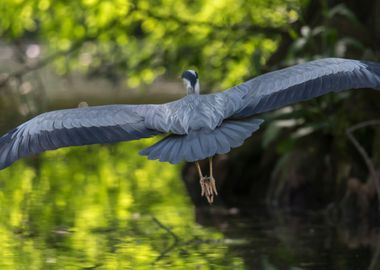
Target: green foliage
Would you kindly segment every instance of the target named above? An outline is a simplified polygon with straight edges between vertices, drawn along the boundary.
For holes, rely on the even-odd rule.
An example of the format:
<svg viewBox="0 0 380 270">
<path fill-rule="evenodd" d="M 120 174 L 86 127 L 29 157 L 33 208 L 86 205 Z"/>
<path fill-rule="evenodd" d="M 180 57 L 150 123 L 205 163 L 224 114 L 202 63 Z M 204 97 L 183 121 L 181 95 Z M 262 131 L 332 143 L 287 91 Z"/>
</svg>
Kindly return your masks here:
<svg viewBox="0 0 380 270">
<path fill-rule="evenodd" d="M 46 45 L 49 52 L 70 51 L 71 57 L 64 56 L 54 61 L 58 72 L 63 75 L 71 69 L 80 70 L 94 76 L 105 76 L 114 81 L 125 80 L 129 86 L 135 87 L 142 83 L 150 83 L 158 76 L 165 74 L 178 76 L 184 68 L 193 68 L 199 70 L 205 84 L 228 87 L 258 73 L 261 67 L 276 49 L 281 36 L 289 31 L 289 24 L 297 21 L 305 0 L 275 0 L 267 1 L 261 0 L 239 1 L 186 1 L 162 0 L 158 1 L 142 0 L 138 1 L 116 0 L 101 1 L 95 0 L 70 1 L 62 0 L 53 1 L 48 0 L 5 0 L 0 2 L 0 35 L 11 42 L 26 38 L 31 41 L 40 42 Z"/>
<path fill-rule="evenodd" d="M 320 20 L 313 25 L 301 25 L 299 33 L 291 31 L 292 41 L 283 63 L 286 65 L 293 65 L 325 57 L 336 57 L 366 59 L 373 60 L 374 52 L 370 49 L 365 47 L 360 40 L 354 37 L 356 31 L 365 28 L 358 19 L 353 11 L 348 8 L 345 4 L 339 4 L 332 7 L 324 6 Z M 270 146 L 270 143 L 281 137 L 277 142 L 277 149 L 279 154 L 286 154 L 300 146 L 296 143 L 299 139 L 311 134 L 328 135 L 336 137 L 345 137 L 345 131 L 349 127 L 350 123 L 349 119 L 350 115 L 341 113 L 335 108 L 340 108 L 344 106 L 345 101 L 352 95 L 352 92 L 339 93 L 339 95 L 332 93 L 306 103 L 299 103 L 270 114 L 268 118 L 272 120 L 272 126 L 266 130 L 263 143 L 264 148 Z M 355 29 L 351 36 L 348 32 L 339 31 L 335 24 L 339 20 L 341 24 L 346 24 Z M 291 130 L 290 134 L 281 132 L 284 128 L 287 130 Z M 344 145 L 346 141 L 342 140 Z"/>
<path fill-rule="evenodd" d="M 323 13 L 319 21 L 314 25 L 303 25 L 300 29 L 299 33 L 292 31 L 292 36 L 293 40 L 292 45 L 289 49 L 287 57 L 287 65 L 325 57 L 341 57 L 346 58 L 375 59 L 375 52 L 370 48 L 366 47 L 359 38 L 358 32 L 366 31 L 365 26 L 360 22 L 355 13 L 344 4 L 339 4 L 332 7 L 325 6 L 321 13 Z M 349 28 L 352 31 L 348 31 L 345 27 Z"/>
<path fill-rule="evenodd" d="M 154 262 L 173 242 L 172 236 L 152 220 L 153 216 L 174 232 L 183 242 L 194 239 L 220 239 L 222 235 L 212 230 L 202 228 L 194 223 L 193 210 L 189 203 L 179 176 L 178 167 L 164 163 L 149 161 L 137 154 L 137 150 L 150 144 L 151 140 L 114 145 L 110 147 L 96 146 L 63 149 L 46 153 L 36 160 L 27 160 L 36 164 L 32 166 L 20 161 L 0 173 L 0 269 L 82 269 L 96 266 L 100 269 L 161 269 L 166 265 L 171 265 L 175 269 L 193 268 L 197 265 L 209 270 L 212 264 L 232 269 L 242 269 L 241 259 L 228 256 L 225 246 L 221 244 L 216 247 L 207 242 L 185 246 L 192 250 L 184 257 L 180 248 L 169 251 L 160 261 Z"/>
</svg>

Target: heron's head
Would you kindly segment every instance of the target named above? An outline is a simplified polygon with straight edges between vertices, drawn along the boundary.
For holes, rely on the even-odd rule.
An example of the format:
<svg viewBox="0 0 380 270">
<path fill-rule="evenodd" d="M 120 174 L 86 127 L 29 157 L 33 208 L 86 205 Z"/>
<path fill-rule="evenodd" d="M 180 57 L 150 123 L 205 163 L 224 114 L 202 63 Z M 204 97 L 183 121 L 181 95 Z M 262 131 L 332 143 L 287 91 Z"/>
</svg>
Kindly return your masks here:
<svg viewBox="0 0 380 270">
<path fill-rule="evenodd" d="M 187 94 L 198 94 L 200 93 L 200 89 L 198 73 L 196 71 L 192 70 L 187 70 L 182 73 L 181 77 L 187 90 Z"/>
</svg>

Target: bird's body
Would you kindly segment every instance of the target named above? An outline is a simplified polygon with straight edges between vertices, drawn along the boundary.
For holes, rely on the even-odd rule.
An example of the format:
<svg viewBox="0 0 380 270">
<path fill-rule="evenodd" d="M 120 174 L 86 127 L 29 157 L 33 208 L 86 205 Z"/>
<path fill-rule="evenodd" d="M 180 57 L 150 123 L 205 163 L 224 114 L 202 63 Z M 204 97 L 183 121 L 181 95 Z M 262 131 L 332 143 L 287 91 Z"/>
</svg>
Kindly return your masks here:
<svg viewBox="0 0 380 270">
<path fill-rule="evenodd" d="M 302 64 L 265 74 L 220 93 L 204 95 L 200 95 L 198 74 L 194 71 L 185 71 L 182 75 L 188 95 L 179 100 L 164 104 L 156 105 L 111 105 L 61 110 L 41 114 L 15 128 L 0 138 L 0 170 L 22 157 L 62 147 L 101 143 L 111 143 L 145 138 L 161 134 L 169 134 L 164 139 L 150 147 L 141 151 L 142 155 L 147 155 L 149 159 L 157 159 L 174 163 L 182 161 L 196 161 L 219 154 L 228 152 L 232 148 L 239 146 L 254 132 L 258 129 L 263 120 L 256 119 L 257 114 L 276 109 L 297 102 L 320 96 L 327 93 L 356 88 L 367 88 L 380 89 L 380 64 L 369 62 L 336 58 L 327 58 Z M 216 188 L 206 184 L 204 192 L 208 198 L 216 193 Z M 208 179 L 202 176 L 198 165 L 201 179 Z M 215 190 L 207 192 L 210 187 Z"/>
</svg>

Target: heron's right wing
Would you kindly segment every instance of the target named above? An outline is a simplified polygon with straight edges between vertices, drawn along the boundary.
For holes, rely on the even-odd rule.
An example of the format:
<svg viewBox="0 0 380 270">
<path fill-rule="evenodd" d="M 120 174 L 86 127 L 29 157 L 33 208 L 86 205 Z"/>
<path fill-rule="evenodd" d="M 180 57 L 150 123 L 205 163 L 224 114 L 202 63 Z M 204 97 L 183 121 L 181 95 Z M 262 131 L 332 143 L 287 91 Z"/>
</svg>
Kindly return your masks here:
<svg viewBox="0 0 380 270">
<path fill-rule="evenodd" d="M 241 99 L 241 106 L 231 117 L 236 118 L 249 117 L 256 114 L 272 110 L 298 102 L 317 97 L 328 93 L 357 88 L 367 88 L 380 89 L 380 64 L 371 62 L 338 58 L 326 58 L 305 63 L 282 69 L 259 76 L 221 93 L 221 94 L 233 97 L 237 97 Z"/>
<path fill-rule="evenodd" d="M 45 151 L 68 146 L 74 146 L 104 143 L 112 143 L 150 137 L 163 132 L 146 127 L 144 115 L 156 105 L 108 105 L 104 106 L 89 107 L 54 111 L 39 115 L 24 123 L 12 130 L 0 138 L 0 169 L 7 167 L 20 158 Z"/>
</svg>

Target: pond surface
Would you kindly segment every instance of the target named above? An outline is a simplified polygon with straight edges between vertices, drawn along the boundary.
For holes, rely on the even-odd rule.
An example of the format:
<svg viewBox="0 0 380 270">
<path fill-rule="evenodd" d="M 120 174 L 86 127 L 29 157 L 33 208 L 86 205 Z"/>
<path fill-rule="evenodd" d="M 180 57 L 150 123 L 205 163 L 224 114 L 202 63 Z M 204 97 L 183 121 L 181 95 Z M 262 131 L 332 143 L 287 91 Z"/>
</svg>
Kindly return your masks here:
<svg viewBox="0 0 380 270">
<path fill-rule="evenodd" d="M 180 167 L 147 160 L 136 153 L 154 140 L 150 140 L 107 146 L 74 147 L 46 153 L 38 157 L 19 162 L 0 172 L 0 269 L 239 269 L 263 269 L 267 270 L 288 269 L 294 270 L 305 269 L 380 269 L 380 247 L 377 229 L 364 226 L 346 226 L 329 223 L 323 214 L 291 215 L 281 212 L 268 211 L 263 207 L 253 207 L 249 209 L 221 209 L 214 207 L 203 209 L 194 209 L 187 195 L 180 177 Z"/>
</svg>

